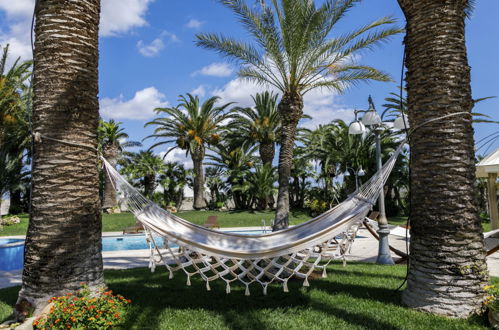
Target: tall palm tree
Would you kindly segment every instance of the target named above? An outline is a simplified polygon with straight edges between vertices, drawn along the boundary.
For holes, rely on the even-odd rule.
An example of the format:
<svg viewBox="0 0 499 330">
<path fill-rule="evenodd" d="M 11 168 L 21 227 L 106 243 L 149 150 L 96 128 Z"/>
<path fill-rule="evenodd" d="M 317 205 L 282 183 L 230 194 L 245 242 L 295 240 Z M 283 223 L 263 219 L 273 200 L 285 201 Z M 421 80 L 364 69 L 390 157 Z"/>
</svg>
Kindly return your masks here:
<svg viewBox="0 0 499 330">
<path fill-rule="evenodd" d="M 169 108 L 156 108 L 155 111 L 159 116 L 155 119 L 145 124 L 145 126 L 153 125 L 156 126 L 154 133 L 146 138 L 150 138 L 161 139 L 150 148 L 151 149 L 161 145 L 175 143 L 174 145 L 169 147 L 166 154 L 177 148 L 185 150 L 187 155 L 191 155 L 194 167 L 194 209 L 201 209 L 206 207 L 204 196 L 204 185 L 203 160 L 205 156 L 205 151 L 207 146 L 217 144 L 220 138 L 221 128 L 220 124 L 231 116 L 223 111 L 233 103 L 228 103 L 220 106 L 216 106 L 217 101 L 221 98 L 215 96 L 208 99 L 201 105 L 198 97 L 187 93 L 187 97 L 181 95 L 179 101 L 181 102 L 177 107 Z"/>
<path fill-rule="evenodd" d="M 121 154 L 125 148 L 132 147 L 138 147 L 142 145 L 140 142 L 134 141 L 127 141 L 128 135 L 121 126 L 122 122 L 116 122 L 112 119 L 108 121 L 100 120 L 98 130 L 99 144 L 99 148 L 106 159 L 115 168 L 121 155 Z M 105 210 L 111 209 L 117 206 L 116 192 L 108 175 L 104 172 L 104 188 L 102 205 L 102 209 Z"/>
<path fill-rule="evenodd" d="M 465 20 L 472 1 L 460 0 L 432 1 L 397 0 L 407 20 L 406 51 L 407 82 L 409 123 L 411 127 L 420 127 L 413 131 L 410 139 L 411 157 L 411 225 L 410 266 L 407 289 L 403 293 L 403 302 L 411 307 L 434 313 L 458 317 L 466 317 L 481 308 L 484 296 L 483 288 L 487 281 L 487 269 L 481 222 L 479 218 L 475 187 L 474 146 L 471 110 L 473 105 L 470 83 L 470 68 L 468 64 L 465 41 Z"/>
<path fill-rule="evenodd" d="M 326 0 L 319 7 L 312 0 L 262 0 L 252 7 L 247 6 L 245 0 L 220 0 L 220 2 L 233 11 L 253 39 L 251 44 L 218 34 L 197 34 L 197 45 L 217 52 L 240 63 L 239 76 L 266 85 L 272 85 L 283 94 L 278 106 L 282 127 L 281 132 L 279 162 L 279 188 L 274 231 L 288 227 L 289 197 L 289 178 L 292 165 L 294 141 L 298 123 L 303 113 L 303 97 L 307 92 L 319 88 L 342 92 L 349 86 L 368 80 L 389 81 L 390 77 L 371 67 L 354 63 L 354 57 L 359 51 L 371 48 L 401 31 L 395 27 L 383 28 L 395 21 L 390 18 L 382 18 L 366 25 L 350 33 L 334 38 L 329 35 L 336 24 L 357 1 L 353 0 Z"/>
<path fill-rule="evenodd" d="M 229 127 L 233 128 L 235 138 L 244 141 L 248 140 L 258 144 L 260 157 L 263 164 L 271 164 L 274 158 L 275 152 L 275 146 L 278 139 L 280 127 L 280 117 L 277 108 L 277 99 L 278 95 L 267 91 L 263 93 L 258 93 L 254 96 L 252 96 L 255 106 L 248 108 L 235 107 L 232 111 L 235 113 L 234 118 L 230 123 Z"/>
<path fill-rule="evenodd" d="M 25 246 L 23 280 L 17 303 L 18 316 L 26 315 L 28 306 L 34 305 L 38 311 L 47 304 L 49 298 L 80 288 L 82 282 L 87 283 L 91 289 L 104 285 L 101 249 L 101 225 L 97 157 L 97 131 L 99 115 L 98 96 L 98 33 L 100 5 L 100 0 L 67 1 L 63 0 L 37 1 L 34 56 L 34 71 L 33 130 L 38 138 L 34 142 L 31 210 Z"/>
<path fill-rule="evenodd" d="M 122 172 L 133 180 L 136 180 L 136 184 L 143 187 L 143 191 L 145 196 L 152 199 L 154 192 L 158 185 L 160 175 L 166 166 L 161 157 L 153 154 L 151 150 L 143 151 L 143 150 L 136 153 L 125 153 L 126 157 L 123 163 L 124 166 Z"/>
</svg>

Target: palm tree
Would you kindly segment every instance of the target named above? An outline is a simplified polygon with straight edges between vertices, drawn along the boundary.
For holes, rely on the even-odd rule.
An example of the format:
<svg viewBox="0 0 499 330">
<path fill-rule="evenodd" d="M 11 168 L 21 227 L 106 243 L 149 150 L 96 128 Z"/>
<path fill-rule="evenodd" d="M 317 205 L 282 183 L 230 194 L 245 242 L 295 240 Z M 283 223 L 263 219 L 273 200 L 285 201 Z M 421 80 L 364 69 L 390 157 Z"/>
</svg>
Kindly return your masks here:
<svg viewBox="0 0 499 330">
<path fill-rule="evenodd" d="M 268 164 L 259 165 L 255 166 L 254 171 L 249 172 L 247 176 L 246 180 L 249 184 L 249 194 L 252 196 L 256 203 L 256 209 L 261 211 L 262 210 L 266 210 L 268 206 L 268 196 L 272 196 L 276 190 L 274 186 L 274 182 L 276 181 L 276 168 L 271 165 L 267 163 Z"/>
<path fill-rule="evenodd" d="M 31 74 L 31 70 L 32 61 L 21 61 L 21 58 L 16 59 L 11 67 L 7 69 L 7 65 L 9 45 L 6 45 L 3 49 L 0 47 L 2 54 L 0 61 L 0 150 L 11 153 L 11 158 L 18 160 L 16 177 L 22 175 L 23 164 L 23 160 L 29 161 L 31 137 L 28 118 L 28 102 L 31 102 L 30 97 L 30 88 L 24 84 Z M 19 213 L 23 211 L 22 194 L 22 189 L 16 184 L 9 189 L 10 201 L 10 213 Z M 26 157 L 16 157 L 20 154 L 26 154 Z"/>
<path fill-rule="evenodd" d="M 0 150 L 0 211 L 1 209 L 2 196 L 8 192 L 23 189 L 22 180 L 28 173 L 19 168 L 19 163 L 22 162 L 22 153 L 14 156 L 10 153 L 5 150 Z"/>
<path fill-rule="evenodd" d="M 99 148 L 104 156 L 110 164 L 115 168 L 123 150 L 128 147 L 140 147 L 142 144 L 136 141 L 125 141 L 129 137 L 127 133 L 124 132 L 124 128 L 120 127 L 121 122 L 116 122 L 112 119 L 108 121 L 100 120 L 98 130 L 99 144 Z M 102 209 L 105 211 L 113 208 L 117 206 L 116 192 L 108 175 L 104 172 L 104 188 L 102 205 Z"/>
<path fill-rule="evenodd" d="M 313 0 L 273 0 L 268 2 L 263 0 L 251 8 L 242 0 L 221 0 L 220 2 L 232 10 L 253 39 L 253 44 L 242 42 L 226 36 L 214 34 L 197 34 L 197 45 L 217 52 L 240 63 L 239 76 L 261 84 L 274 86 L 283 94 L 278 106 L 282 126 L 280 142 L 279 167 L 279 189 L 274 230 L 288 227 L 289 197 L 289 178 L 292 165 L 294 141 L 298 123 L 303 113 L 303 96 L 309 91 L 320 88 L 341 92 L 350 86 L 367 80 L 390 81 L 388 76 L 369 66 L 359 65 L 353 62 L 354 57 L 359 51 L 370 48 L 385 41 L 401 29 L 390 27 L 382 30 L 384 26 L 392 24 L 394 20 L 390 18 L 379 19 L 345 35 L 335 38 L 330 37 L 330 33 L 336 24 L 357 1 L 353 0 L 326 0 L 318 8 Z"/>
<path fill-rule="evenodd" d="M 263 93 L 258 93 L 254 96 L 252 96 L 255 106 L 251 108 L 244 108 L 236 107 L 232 110 L 235 114 L 233 119 L 228 127 L 233 128 L 234 138 L 244 141 L 248 140 L 258 144 L 260 157 L 263 164 L 271 164 L 274 158 L 275 152 L 275 145 L 278 139 L 280 127 L 280 119 L 277 108 L 277 99 L 278 95 L 267 91 Z"/>
<path fill-rule="evenodd" d="M 221 106 L 215 106 L 220 97 L 212 97 L 207 100 L 201 105 L 198 97 L 187 93 L 187 97 L 181 95 L 179 101 L 181 102 L 177 107 L 169 108 L 158 108 L 154 111 L 159 115 L 164 114 L 166 117 L 159 117 L 148 123 L 144 126 L 155 125 L 154 134 L 145 138 L 151 138 L 160 139 L 160 141 L 154 144 L 150 149 L 166 144 L 175 143 L 174 146 L 169 147 L 166 154 L 177 148 L 185 150 L 187 155 L 191 155 L 194 167 L 194 209 L 201 209 L 206 207 L 204 196 L 204 178 L 202 162 L 205 156 L 205 151 L 207 146 L 217 144 L 220 138 L 221 128 L 220 124 L 225 120 L 230 118 L 230 114 L 224 113 L 225 109 L 233 103 L 228 103 Z"/>
<path fill-rule="evenodd" d="M 98 33 L 100 0 L 88 1 L 45 0 L 37 2 L 34 52 L 33 105 L 33 130 L 37 137 L 34 142 L 31 209 L 24 254 L 23 281 L 16 307 L 18 318 L 26 316 L 30 306 L 36 307 L 35 315 L 45 305 L 50 297 L 61 295 L 69 291 L 79 289 L 83 281 L 93 290 L 104 285 L 101 245 L 101 225 L 97 147 L 97 131 L 99 115 L 98 96 Z"/>
<path fill-rule="evenodd" d="M 184 196 L 184 189 L 187 184 L 188 180 L 188 171 L 184 167 L 184 165 L 177 162 L 168 162 L 164 164 L 164 167 L 159 177 L 160 183 L 163 188 L 163 198 L 164 206 L 167 207 L 173 203 L 176 208 L 180 210 Z"/>
<path fill-rule="evenodd" d="M 214 152 L 214 154 L 210 154 L 206 157 L 210 160 L 207 164 L 222 169 L 230 188 L 236 209 L 245 209 L 250 207 L 251 203 L 251 197 L 249 194 L 250 184 L 246 179 L 251 168 L 253 168 L 257 159 L 254 155 L 257 148 L 250 143 L 239 144 L 226 142 L 225 143 L 221 143 L 211 148 Z"/>
<path fill-rule="evenodd" d="M 143 191 L 145 196 L 152 199 L 154 192 L 158 185 L 158 179 L 161 173 L 166 167 L 161 157 L 153 154 L 151 150 L 143 151 L 143 150 L 136 153 L 125 152 L 124 166 L 122 172 L 131 179 L 136 181 L 136 184 L 143 187 Z"/>
<path fill-rule="evenodd" d="M 226 195 L 225 193 L 228 189 L 228 185 L 226 181 L 225 181 L 223 177 L 225 174 L 223 168 L 219 167 L 207 167 L 205 175 L 206 175 L 206 184 L 210 192 L 210 196 L 211 198 L 210 202 L 212 208 L 218 208 L 216 203 L 222 203 L 226 201 Z"/>
<path fill-rule="evenodd" d="M 470 82 L 470 68 L 468 64 L 465 41 L 465 20 L 472 1 L 461 0 L 429 1 L 397 0 L 407 20 L 406 51 L 407 82 L 409 123 L 411 127 L 419 127 L 413 131 L 410 139 L 411 159 L 411 226 L 410 265 L 407 288 L 402 297 L 404 303 L 411 307 L 433 313 L 457 317 L 466 317 L 481 309 L 488 275 L 482 232 L 475 190 L 474 147 L 471 111 L 473 104 Z"/>
</svg>

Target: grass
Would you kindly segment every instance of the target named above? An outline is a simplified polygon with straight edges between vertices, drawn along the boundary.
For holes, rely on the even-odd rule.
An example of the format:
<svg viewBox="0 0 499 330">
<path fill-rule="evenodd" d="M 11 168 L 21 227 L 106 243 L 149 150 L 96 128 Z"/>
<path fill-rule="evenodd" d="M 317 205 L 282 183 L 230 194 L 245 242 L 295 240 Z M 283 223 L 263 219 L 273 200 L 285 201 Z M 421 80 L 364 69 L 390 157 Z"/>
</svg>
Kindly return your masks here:
<svg viewBox="0 0 499 330">
<path fill-rule="evenodd" d="M 183 211 L 176 214 L 181 217 L 196 224 L 201 224 L 205 223 L 208 216 L 215 215 L 218 217 L 218 223 L 223 227 L 232 227 L 261 226 L 263 218 L 268 226 L 274 217 L 275 211 L 228 211 L 224 212 L 214 211 Z M 125 227 L 134 225 L 136 221 L 132 214 L 128 213 L 123 213 L 119 214 L 102 214 L 103 232 L 122 231 Z M 10 226 L 4 226 L 0 231 L 0 236 L 21 235 L 25 235 L 27 231 L 28 219 L 28 215 L 20 215 L 21 223 Z M 295 225 L 306 221 L 311 218 L 305 210 L 292 210 L 290 213 L 290 224 Z M 389 223 L 393 225 L 406 226 L 407 217 L 403 216 L 390 217 Z M 485 232 L 490 230 L 490 222 L 482 222 L 483 227 Z"/>
<path fill-rule="evenodd" d="M 132 306 L 127 315 L 122 329 L 329 329 L 486 329 L 485 322 L 482 318 L 477 316 L 467 320 L 454 320 L 419 312 L 401 306 L 401 293 L 394 290 L 402 283 L 405 273 L 405 266 L 382 266 L 371 264 L 353 263 L 344 268 L 339 263 L 330 266 L 327 279 L 311 280 L 309 289 L 302 287 L 302 281 L 292 281 L 289 285 L 290 293 L 284 293 L 280 286 L 272 284 L 269 288 L 267 296 L 263 296 L 260 286 L 251 285 L 251 297 L 244 296 L 244 286 L 233 286 L 231 295 L 225 294 L 225 282 L 217 280 L 211 283 L 211 291 L 206 291 L 205 284 L 198 276 L 192 277 L 192 287 L 185 286 L 186 278 L 183 274 L 177 273 L 173 280 L 169 280 L 163 268 L 157 269 L 155 273 L 143 268 L 117 271 L 109 270 L 105 272 L 106 282 L 112 290 L 132 300 Z M 19 287 L 0 289 L 0 321 L 8 318 L 11 312 L 11 307 L 15 302 Z"/>
<path fill-rule="evenodd" d="M 205 223 L 208 216 L 213 215 L 218 216 L 218 223 L 223 227 L 232 227 L 261 226 L 263 218 L 268 226 L 275 215 L 275 211 L 266 211 L 262 212 L 256 211 L 228 211 L 224 212 L 214 211 L 184 211 L 177 213 L 180 217 L 197 224 L 201 224 Z M 103 232 L 121 231 L 128 226 L 134 225 L 136 221 L 134 217 L 131 213 L 123 213 L 119 214 L 102 214 Z M 0 231 L 0 236 L 21 235 L 25 235 L 27 231 L 28 219 L 28 215 L 20 215 L 21 222 L 15 225 L 5 226 Z M 293 210 L 290 214 L 290 223 L 293 225 L 301 223 L 310 219 L 310 216 L 303 210 Z"/>
</svg>

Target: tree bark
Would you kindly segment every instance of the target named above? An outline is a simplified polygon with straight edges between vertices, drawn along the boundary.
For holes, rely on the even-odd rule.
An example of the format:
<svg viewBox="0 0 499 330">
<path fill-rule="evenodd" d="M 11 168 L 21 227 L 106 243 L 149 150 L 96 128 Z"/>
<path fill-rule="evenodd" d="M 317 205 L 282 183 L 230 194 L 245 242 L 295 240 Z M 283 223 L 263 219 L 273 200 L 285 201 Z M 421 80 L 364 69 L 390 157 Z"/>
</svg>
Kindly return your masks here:
<svg viewBox="0 0 499 330">
<path fill-rule="evenodd" d="M 260 143 L 259 148 L 259 152 L 263 165 L 268 164 L 272 165 L 275 153 L 275 145 L 274 141 L 269 143 Z"/>
<path fill-rule="evenodd" d="M 102 208 L 105 211 L 114 207 L 118 206 L 116 195 L 116 191 L 108 174 L 104 172 L 104 188 Z M 118 148 L 114 145 L 106 145 L 104 148 L 104 156 L 113 168 L 115 168 L 117 164 L 118 154 Z"/>
<path fill-rule="evenodd" d="M 204 176 L 202 162 L 204 158 L 204 150 L 199 150 L 191 155 L 192 157 L 194 169 L 194 178 L 193 183 L 194 199 L 193 208 L 197 210 L 206 208 L 206 205 L 204 197 Z"/>
<path fill-rule="evenodd" d="M 487 283 L 487 270 L 481 223 L 478 213 L 475 189 L 474 149 L 473 132 L 470 112 L 473 104 L 470 85 L 470 74 L 465 45 L 465 8 L 468 1 L 458 0 L 435 1 L 431 0 L 398 0 L 407 20 L 406 53 L 408 103 L 410 127 L 415 128 L 410 139 L 411 155 L 411 227 L 410 268 L 407 288 L 403 294 L 403 302 L 411 307 L 432 313 L 456 317 L 466 317 L 480 310 L 484 296 L 483 286 Z M 433 121 L 427 121 L 447 115 L 451 116 Z"/>
<path fill-rule="evenodd" d="M 34 147 L 32 181 L 32 204 L 25 249 L 23 281 L 16 306 L 17 316 L 22 319 L 29 305 L 36 307 L 36 313 L 47 304 L 48 298 L 76 290 L 85 282 L 93 289 L 104 285 L 101 245 L 101 222 L 97 158 L 98 94 L 98 31 L 100 7 L 100 0 L 41 0 L 38 4 L 36 15 L 34 66 L 34 93 L 33 124 L 34 133 L 41 133 L 41 140 L 35 139 Z M 72 142 L 81 146 L 70 145 L 44 138 L 46 137 Z"/>
<path fill-rule="evenodd" d="M 278 110 L 281 117 L 281 144 L 279 156 L 278 175 L 279 175 L 278 182 L 279 185 L 277 202 L 276 217 L 274 222 L 273 231 L 284 229 L 289 226 L 288 216 L 289 210 L 289 181 L 292 165 L 294 144 L 298 122 L 303 114 L 303 98 L 299 93 L 292 94 L 284 94 L 278 106 Z"/>
</svg>

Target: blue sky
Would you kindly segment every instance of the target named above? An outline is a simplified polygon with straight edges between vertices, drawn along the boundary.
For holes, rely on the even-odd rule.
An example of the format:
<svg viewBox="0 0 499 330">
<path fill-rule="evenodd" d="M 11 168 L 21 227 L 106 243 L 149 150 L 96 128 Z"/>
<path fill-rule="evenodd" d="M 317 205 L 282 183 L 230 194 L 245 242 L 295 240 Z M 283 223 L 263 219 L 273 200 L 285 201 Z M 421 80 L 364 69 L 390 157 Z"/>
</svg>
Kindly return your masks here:
<svg viewBox="0 0 499 330">
<path fill-rule="evenodd" d="M 245 40 L 246 35 L 231 12 L 214 0 L 102 0 L 100 51 L 100 94 L 101 114 L 105 119 L 114 118 L 122 122 L 132 140 L 140 140 L 151 133 L 152 128 L 143 128 L 144 123 L 154 117 L 153 108 L 160 106 L 177 105 L 178 95 L 192 92 L 204 99 L 217 94 L 223 98 L 222 102 L 236 101 L 241 106 L 251 106 L 251 94 L 261 90 L 255 86 L 236 79 L 236 67 L 214 53 L 194 46 L 195 34 L 199 32 L 220 32 Z M 499 96 L 499 63 L 499 26 L 496 22 L 499 11 L 499 1 L 477 1 L 472 19 L 467 22 L 467 39 L 469 62 L 472 68 L 472 89 L 475 98 L 495 95 Z M 352 108 L 366 108 L 368 94 L 372 95 L 376 104 L 380 109 L 384 98 L 396 90 L 397 83 L 384 83 L 372 82 L 352 88 L 342 95 L 326 92 L 312 92 L 306 97 L 305 112 L 313 116 L 313 120 L 303 124 L 310 128 L 337 118 L 349 121 L 353 116 Z M 34 0 L 0 0 L 0 44 L 11 43 L 12 56 L 30 57 L 29 36 L 29 26 Z M 392 16 L 396 18 L 399 26 L 404 27 L 404 20 L 396 0 L 365 0 L 354 8 L 338 26 L 333 34 L 345 32 L 383 16 Z M 403 34 L 392 38 L 390 42 L 372 52 L 368 51 L 361 54 L 359 62 L 371 65 L 390 74 L 396 82 L 400 79 Z M 499 99 L 493 99 L 478 104 L 474 111 L 487 114 L 498 120 Z M 495 124 L 479 124 L 475 126 L 477 140 L 499 129 Z M 189 163 L 179 151 L 171 154 L 168 159 Z M 488 151 L 499 146 L 499 138 Z"/>
</svg>

